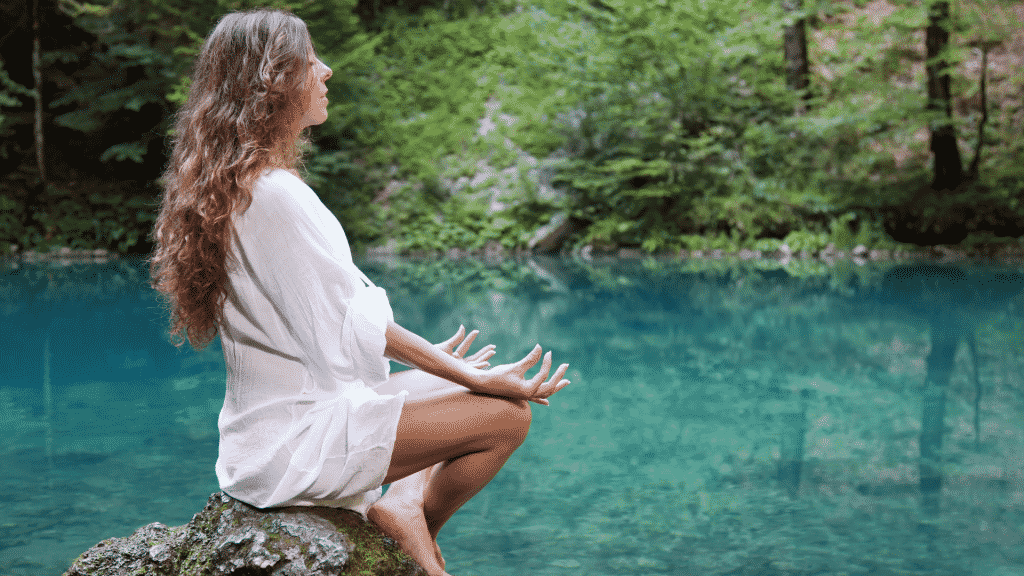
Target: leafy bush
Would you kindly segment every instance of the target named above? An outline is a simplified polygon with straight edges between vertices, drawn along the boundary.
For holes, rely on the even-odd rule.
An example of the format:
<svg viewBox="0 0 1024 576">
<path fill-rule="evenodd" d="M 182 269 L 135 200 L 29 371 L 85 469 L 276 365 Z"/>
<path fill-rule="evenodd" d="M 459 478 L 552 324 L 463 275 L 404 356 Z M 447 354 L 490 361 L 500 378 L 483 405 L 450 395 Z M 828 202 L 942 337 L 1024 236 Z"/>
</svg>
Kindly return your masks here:
<svg viewBox="0 0 1024 576">
<path fill-rule="evenodd" d="M 143 249 L 151 222 L 137 211 L 155 212 L 156 187 L 148 186 L 164 164 L 161 145 L 169 114 L 187 94 L 186 70 L 213 21 L 224 12 L 260 5 L 290 8 L 306 20 L 321 57 L 333 68 L 329 122 L 315 128 L 306 177 L 344 225 L 355 248 L 388 242 L 401 250 L 437 252 L 451 248 L 524 247 L 535 230 L 559 211 L 578 225 L 571 245 L 601 248 L 634 247 L 649 252 L 777 247 L 785 240 L 808 248 L 892 245 L 881 223 L 894 206 L 933 215 L 975 205 L 974 221 L 959 224 L 1009 235 L 1024 224 L 1022 141 L 1019 128 L 1021 69 L 999 72 L 999 106 L 995 102 L 997 75 L 990 75 L 990 116 L 985 137 L 978 143 L 977 72 L 970 66 L 980 47 L 1008 42 L 1020 34 L 1007 7 L 990 1 L 959 6 L 953 15 L 955 45 L 948 52 L 954 89 L 962 98 L 953 117 L 967 150 L 982 149 L 980 180 L 953 199 L 924 195 L 930 176 L 928 143 L 920 135 L 935 118 L 925 107 L 925 86 L 914 75 L 924 60 L 920 36 L 927 19 L 924 7 L 902 4 L 884 18 L 855 18 L 863 3 L 818 3 L 792 14 L 770 0 L 501 0 L 405 0 L 398 2 L 283 0 L 220 0 L 200 5 L 148 1 L 103 5 L 64 3 L 50 9 L 50 23 L 71 19 L 69 42 L 45 51 L 44 84 L 59 87 L 47 104 L 53 118 L 47 135 L 75 143 L 74 167 L 60 166 L 54 190 L 39 196 L 31 127 L 31 80 L 0 67 L 0 159 L 12 167 L 0 179 L 0 241 L 28 246 L 59 244 Z M 536 181 L 505 193 L 495 211 L 493 182 L 456 190 L 452 183 L 486 168 L 500 171 L 520 164 L 527 153 L 542 162 L 561 158 L 554 182 L 568 197 L 538 198 Z M 806 94 L 787 89 L 780 30 L 801 15 L 810 22 L 811 90 Z M 491 132 L 477 131 L 486 114 Z"/>
</svg>

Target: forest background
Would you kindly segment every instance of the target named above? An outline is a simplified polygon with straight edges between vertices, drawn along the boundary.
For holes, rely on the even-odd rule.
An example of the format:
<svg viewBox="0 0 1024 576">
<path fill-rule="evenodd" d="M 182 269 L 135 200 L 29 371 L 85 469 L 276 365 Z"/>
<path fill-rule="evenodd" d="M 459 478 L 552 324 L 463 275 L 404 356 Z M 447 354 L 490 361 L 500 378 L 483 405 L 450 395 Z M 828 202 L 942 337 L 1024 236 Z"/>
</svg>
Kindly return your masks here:
<svg viewBox="0 0 1024 576">
<path fill-rule="evenodd" d="M 331 67 L 329 120 L 313 130 L 304 176 L 344 226 L 354 247 L 404 253 L 617 250 L 663 254 L 698 250 L 798 252 L 946 245 L 985 253 L 1024 245 L 1024 2 L 1001 0 L 916 1 L 894 0 L 276 0 L 267 2 L 167 0 L 12 0 L 0 7 L 0 253 L 61 247 L 148 254 L 172 116 L 187 94 L 190 65 L 203 39 L 223 13 L 256 6 L 287 7 L 307 21 L 320 57 Z"/>
</svg>

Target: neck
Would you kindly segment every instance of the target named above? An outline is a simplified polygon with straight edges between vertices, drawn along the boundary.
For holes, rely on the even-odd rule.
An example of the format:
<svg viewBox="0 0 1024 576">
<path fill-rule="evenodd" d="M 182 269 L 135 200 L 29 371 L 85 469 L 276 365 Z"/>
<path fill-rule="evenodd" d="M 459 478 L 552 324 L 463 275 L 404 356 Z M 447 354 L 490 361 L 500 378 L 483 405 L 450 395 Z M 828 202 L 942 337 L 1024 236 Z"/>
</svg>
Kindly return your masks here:
<svg viewBox="0 0 1024 576">
<path fill-rule="evenodd" d="M 298 139 L 298 134 L 292 140 L 279 143 L 271 156 L 270 166 L 274 168 L 278 168 L 286 170 L 298 176 L 298 173 L 295 167 L 295 151 L 296 143 Z"/>
</svg>

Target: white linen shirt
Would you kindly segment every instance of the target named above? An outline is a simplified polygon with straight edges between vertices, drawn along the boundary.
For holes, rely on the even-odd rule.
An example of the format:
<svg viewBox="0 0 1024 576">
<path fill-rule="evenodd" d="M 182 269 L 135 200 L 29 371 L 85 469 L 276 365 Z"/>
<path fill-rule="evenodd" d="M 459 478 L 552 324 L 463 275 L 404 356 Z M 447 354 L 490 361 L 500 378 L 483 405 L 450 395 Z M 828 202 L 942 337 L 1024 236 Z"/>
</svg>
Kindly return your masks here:
<svg viewBox="0 0 1024 576">
<path fill-rule="evenodd" d="M 373 285 L 353 263 L 347 238 L 337 219 L 302 180 L 285 170 L 266 171 L 254 185 L 252 205 L 241 215 L 236 215 L 232 249 L 240 265 L 229 267 L 229 283 L 220 333 L 227 369 L 226 397 L 218 421 L 220 436 L 216 473 L 222 491 L 259 508 L 294 505 L 344 507 L 363 513 L 382 496 L 381 485 L 389 466 L 399 418 L 408 392 L 385 396 L 372 390 L 389 378 L 389 363 L 384 357 L 386 325 L 394 317 L 385 291 Z"/>
</svg>

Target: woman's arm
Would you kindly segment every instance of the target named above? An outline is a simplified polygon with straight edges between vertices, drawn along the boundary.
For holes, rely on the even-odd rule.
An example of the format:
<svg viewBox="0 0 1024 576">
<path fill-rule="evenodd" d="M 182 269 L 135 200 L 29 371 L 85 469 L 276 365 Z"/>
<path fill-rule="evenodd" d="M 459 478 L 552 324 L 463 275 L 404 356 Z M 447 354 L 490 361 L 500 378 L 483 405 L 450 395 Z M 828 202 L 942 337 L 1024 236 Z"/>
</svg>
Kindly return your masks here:
<svg viewBox="0 0 1024 576">
<path fill-rule="evenodd" d="M 525 380 L 525 372 L 540 360 L 542 351 L 539 344 L 524 358 L 516 363 L 497 366 L 488 370 L 482 370 L 472 363 L 448 353 L 392 321 L 387 325 L 385 355 L 393 360 L 461 385 L 475 392 L 504 397 L 528 400 L 547 405 L 548 397 L 567 385 L 570 381 L 562 379 L 569 365 L 562 364 L 549 381 L 545 381 L 551 367 L 551 352 L 544 356 L 544 360 L 539 373 L 529 380 Z M 459 347 L 460 353 L 464 353 L 469 345 Z"/>
<path fill-rule="evenodd" d="M 393 321 L 387 324 L 385 356 L 391 359 L 411 367 L 417 368 L 431 374 L 472 389 L 475 376 L 469 366 L 464 360 L 442 350 L 416 334 L 402 327 Z"/>
</svg>

